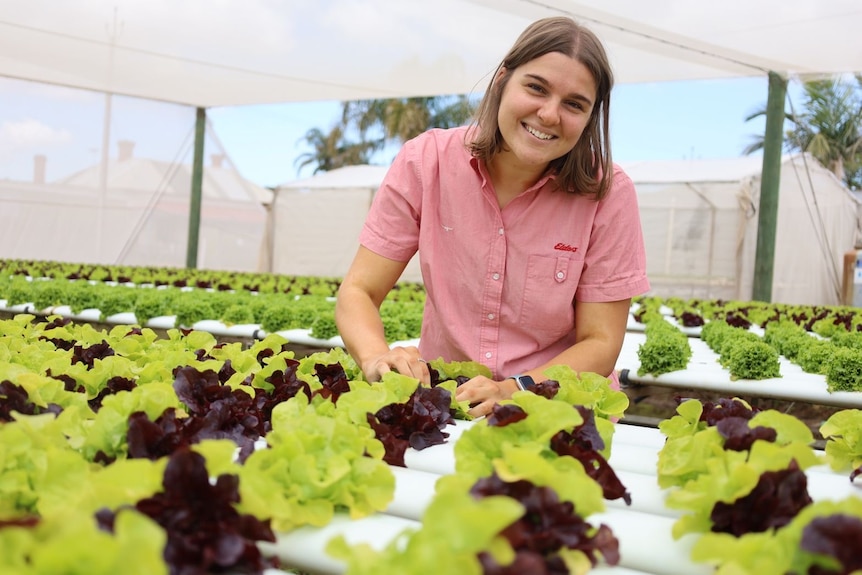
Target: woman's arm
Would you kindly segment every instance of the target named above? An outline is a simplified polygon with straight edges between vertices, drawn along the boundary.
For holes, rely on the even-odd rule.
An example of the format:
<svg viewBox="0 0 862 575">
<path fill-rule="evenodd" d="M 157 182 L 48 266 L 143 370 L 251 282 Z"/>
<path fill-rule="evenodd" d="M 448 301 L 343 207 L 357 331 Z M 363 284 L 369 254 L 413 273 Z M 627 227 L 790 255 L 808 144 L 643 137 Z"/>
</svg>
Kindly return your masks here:
<svg viewBox="0 0 862 575">
<path fill-rule="evenodd" d="M 537 382 L 545 379 L 544 370 L 553 365 L 565 364 L 570 366 L 577 372 L 593 372 L 605 376 L 610 376 L 614 369 L 623 345 L 631 302 L 630 298 L 624 300 L 600 303 L 586 302 L 577 302 L 575 306 L 575 327 L 576 343 L 545 364 L 532 369 L 530 373 Z"/>
<path fill-rule="evenodd" d="M 576 372 L 593 372 L 608 377 L 613 372 L 624 340 L 631 299 L 605 303 L 577 302 L 575 309 L 575 326 L 576 342 L 571 346 L 547 362 L 522 373 L 513 375 L 529 375 L 537 382 L 545 381 L 544 371 L 554 365 L 568 365 Z M 456 398 L 458 401 L 469 400 L 472 407 L 469 413 L 474 416 L 487 415 L 498 401 L 509 398 L 518 389 L 513 379 L 495 381 L 482 376 L 478 376 L 458 387 Z"/>
<path fill-rule="evenodd" d="M 369 381 L 377 381 L 385 373 L 393 370 L 419 379 L 426 384 L 430 382 L 430 375 L 426 364 L 420 360 L 419 350 L 415 346 L 390 348 L 386 340 L 379 310 L 384 299 L 397 281 L 407 264 L 381 256 L 364 247 L 360 246 L 348 272 L 343 279 L 337 294 L 335 313 L 336 325 L 348 351 Z"/>
</svg>

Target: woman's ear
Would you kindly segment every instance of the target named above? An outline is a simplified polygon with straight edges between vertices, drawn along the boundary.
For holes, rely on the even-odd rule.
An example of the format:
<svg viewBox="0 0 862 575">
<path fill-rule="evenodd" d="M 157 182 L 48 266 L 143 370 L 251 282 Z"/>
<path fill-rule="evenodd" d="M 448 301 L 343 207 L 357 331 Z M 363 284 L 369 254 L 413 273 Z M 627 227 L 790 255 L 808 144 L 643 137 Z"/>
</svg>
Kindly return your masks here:
<svg viewBox="0 0 862 575">
<path fill-rule="evenodd" d="M 498 69 L 496 73 L 492 84 L 496 87 L 500 84 L 502 80 L 508 73 L 508 69 L 501 65 Z"/>
</svg>

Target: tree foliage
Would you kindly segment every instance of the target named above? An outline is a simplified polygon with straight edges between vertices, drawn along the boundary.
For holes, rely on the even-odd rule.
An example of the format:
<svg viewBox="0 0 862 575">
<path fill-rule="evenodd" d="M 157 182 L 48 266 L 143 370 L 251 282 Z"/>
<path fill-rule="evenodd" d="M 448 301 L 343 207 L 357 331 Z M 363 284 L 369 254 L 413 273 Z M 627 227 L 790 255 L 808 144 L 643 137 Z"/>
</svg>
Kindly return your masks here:
<svg viewBox="0 0 862 575">
<path fill-rule="evenodd" d="M 309 129 L 301 140 L 311 146 L 312 150 L 297 157 L 296 162 L 299 170 L 308 165 L 315 165 L 313 173 L 330 170 L 349 165 L 366 164 L 374 150 L 374 144 L 363 142 L 351 142 L 346 139 L 343 126 L 335 124 L 327 134 L 318 128 Z"/>
<path fill-rule="evenodd" d="M 852 81 L 842 78 L 809 81 L 804 83 L 803 109 L 785 112 L 785 119 L 789 126 L 785 131 L 784 148 L 789 151 L 803 151 L 809 153 L 831 171 L 851 189 L 862 189 L 862 76 L 856 75 Z M 745 155 L 763 149 L 763 136 L 758 134 L 744 150 Z M 746 117 L 747 121 L 766 114 L 765 107 Z"/>
<path fill-rule="evenodd" d="M 473 105 L 467 95 L 360 100 L 343 102 L 341 118 L 327 133 L 316 127 L 310 130 L 300 139 L 313 149 L 298 157 L 296 161 L 299 169 L 311 165 L 315 166 L 314 173 L 351 165 L 368 163 L 374 153 L 392 144 L 400 144 L 431 128 L 449 128 L 467 123 L 473 114 Z"/>
<path fill-rule="evenodd" d="M 464 95 L 452 96 L 418 97 L 394 99 L 348 101 L 343 104 L 342 125 L 356 127 L 363 141 L 369 140 L 376 142 L 381 148 L 390 143 L 402 143 L 433 127 L 442 128 L 454 127 L 465 123 L 470 119 L 473 109 L 468 97 Z"/>
</svg>

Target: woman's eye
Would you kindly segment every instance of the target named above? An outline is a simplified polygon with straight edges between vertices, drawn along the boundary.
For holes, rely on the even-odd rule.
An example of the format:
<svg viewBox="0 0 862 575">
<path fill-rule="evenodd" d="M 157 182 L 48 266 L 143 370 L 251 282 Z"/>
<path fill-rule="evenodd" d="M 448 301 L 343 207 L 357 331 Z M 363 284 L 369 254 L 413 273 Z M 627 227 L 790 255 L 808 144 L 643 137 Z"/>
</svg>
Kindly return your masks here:
<svg viewBox="0 0 862 575">
<path fill-rule="evenodd" d="M 542 93 L 544 92 L 544 88 L 540 85 L 532 83 L 527 85 L 528 88 L 536 92 Z"/>
</svg>

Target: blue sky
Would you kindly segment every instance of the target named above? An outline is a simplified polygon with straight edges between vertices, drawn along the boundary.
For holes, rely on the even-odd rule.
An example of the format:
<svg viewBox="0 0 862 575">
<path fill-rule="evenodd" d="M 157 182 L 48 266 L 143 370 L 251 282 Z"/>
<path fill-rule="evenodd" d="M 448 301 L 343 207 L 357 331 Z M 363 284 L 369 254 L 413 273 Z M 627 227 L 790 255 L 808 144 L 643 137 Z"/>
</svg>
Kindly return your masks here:
<svg viewBox="0 0 862 575">
<path fill-rule="evenodd" d="M 111 116 L 108 153 L 115 158 L 118 140 L 135 141 L 134 155 L 169 162 L 191 163 L 195 110 L 191 107 L 113 95 L 108 107 L 105 94 L 0 78 L 0 179 L 28 181 L 34 177 L 35 155 L 46 155 L 48 182 L 99 163 L 103 147 L 105 118 Z M 763 119 L 746 122 L 744 117 L 764 106 L 768 96 L 766 76 L 757 78 L 617 85 L 613 93 L 611 111 L 611 140 L 616 161 L 738 157 L 754 135 L 764 131 Z M 331 101 L 211 108 L 207 112 L 215 137 L 207 138 L 205 156 L 224 153 L 245 178 L 262 186 L 276 186 L 311 174 L 310 167 L 298 173 L 296 159 L 308 150 L 302 136 L 313 127 L 327 132 L 340 117 L 340 102 Z M 374 163 L 388 165 L 396 150 L 390 149 L 374 158 Z M 792 83 L 789 91 L 798 109 L 800 88 Z"/>
</svg>

